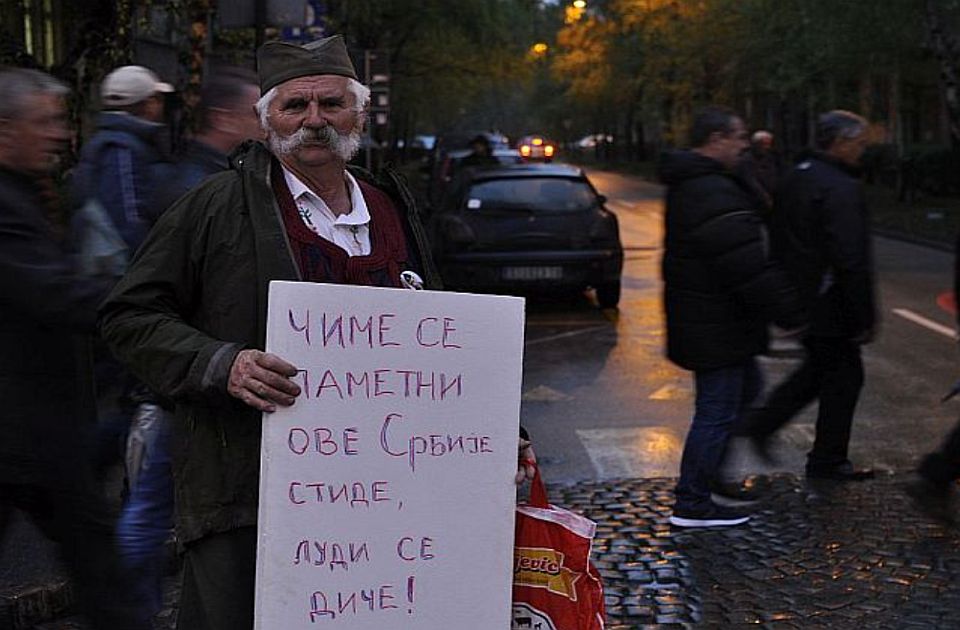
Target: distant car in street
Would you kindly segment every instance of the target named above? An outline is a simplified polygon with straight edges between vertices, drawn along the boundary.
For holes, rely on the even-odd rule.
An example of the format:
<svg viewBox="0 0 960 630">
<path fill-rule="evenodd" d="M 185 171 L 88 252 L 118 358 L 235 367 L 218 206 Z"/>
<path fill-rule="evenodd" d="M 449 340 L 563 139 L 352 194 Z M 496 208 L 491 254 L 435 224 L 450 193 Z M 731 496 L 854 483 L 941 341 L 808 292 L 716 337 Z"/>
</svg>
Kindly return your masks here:
<svg viewBox="0 0 960 630">
<path fill-rule="evenodd" d="M 590 134 L 582 138 L 575 143 L 576 147 L 580 149 L 590 149 L 594 148 L 599 144 L 608 144 L 613 143 L 614 139 L 613 135 L 596 133 L 597 134 Z"/>
<path fill-rule="evenodd" d="M 521 136 L 517 144 L 517 148 L 522 158 L 528 161 L 541 161 L 548 162 L 552 161 L 556 153 L 556 144 L 542 136 L 538 135 Z"/>
<path fill-rule="evenodd" d="M 555 294 L 595 288 L 598 305 L 605 308 L 616 307 L 620 300 L 623 253 L 616 216 L 604 207 L 605 198 L 596 191 L 581 169 L 567 165 L 526 164 L 517 166 L 471 170 L 455 181 L 430 219 L 429 227 L 436 256 L 445 285 L 456 290 L 507 293 L 547 292 Z"/>
</svg>

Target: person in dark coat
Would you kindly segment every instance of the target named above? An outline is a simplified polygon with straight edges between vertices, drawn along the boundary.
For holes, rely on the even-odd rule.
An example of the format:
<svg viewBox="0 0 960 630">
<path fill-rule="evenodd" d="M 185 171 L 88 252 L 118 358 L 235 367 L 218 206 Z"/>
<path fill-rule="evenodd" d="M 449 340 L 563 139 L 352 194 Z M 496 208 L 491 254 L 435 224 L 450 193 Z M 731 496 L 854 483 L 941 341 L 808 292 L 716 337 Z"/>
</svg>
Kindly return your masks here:
<svg viewBox="0 0 960 630">
<path fill-rule="evenodd" d="M 175 160 L 174 171 L 170 182 L 159 191 L 158 207 L 165 211 L 181 196 L 199 184 L 207 177 L 230 169 L 228 155 L 247 139 L 260 139 L 263 134 L 254 106 L 259 97 L 259 90 L 255 73 L 239 68 L 214 68 L 202 85 L 197 109 L 198 121 L 198 132 L 187 143 L 182 153 Z"/>
<path fill-rule="evenodd" d="M 868 122 L 851 112 L 833 111 L 819 117 L 816 138 L 818 151 L 792 169 L 778 192 L 773 216 L 772 233 L 774 251 L 799 289 L 812 321 L 804 339 L 807 355 L 802 365 L 770 395 L 763 407 L 753 410 L 744 421 L 744 431 L 761 454 L 769 453 L 769 441 L 773 433 L 814 400 L 819 400 L 815 442 L 808 456 L 806 476 L 845 481 L 872 478 L 873 470 L 855 468 L 847 456 L 854 413 L 864 378 L 860 347 L 873 339 L 876 328 L 872 258 L 868 215 L 858 169 L 861 156 L 868 143 Z"/>
<path fill-rule="evenodd" d="M 96 306 L 108 290 L 108 284 L 79 276 L 65 247 L 55 238 L 52 226 L 45 220 L 47 205 L 56 201 L 49 178 L 69 137 L 64 99 L 67 88 L 47 74 L 31 70 L 1 69 L 0 78 L 0 220 L 0 388 L 4 409 L 0 419 L 0 539 L 14 507 L 26 513 L 43 533 L 57 544 L 60 556 L 72 576 L 85 613 L 98 630 L 145 629 L 150 627 L 118 563 L 111 519 L 94 482 L 90 459 L 83 445 L 94 424 L 90 343 L 96 320 Z"/>
<path fill-rule="evenodd" d="M 767 251 L 764 225 L 757 211 L 757 200 L 749 185 L 734 173 L 747 142 L 743 121 L 731 110 L 711 106 L 696 116 L 691 132 L 691 149 L 666 155 L 660 167 L 661 180 L 666 184 L 665 247 L 663 260 L 664 300 L 667 324 L 667 357 L 679 366 L 694 372 L 696 395 L 694 418 L 685 442 L 671 523 L 677 526 L 698 527 L 733 525 L 747 521 L 748 514 L 713 503 L 711 493 L 734 424 L 762 388 L 762 378 L 754 357 L 767 349 L 767 325 L 772 321 L 792 330 L 804 324 L 805 316 L 796 291 Z"/>
<path fill-rule="evenodd" d="M 178 627 L 184 630 L 243 630 L 253 626 L 261 424 L 261 414 L 294 404 L 301 390 L 292 380 L 297 368 L 278 356 L 264 352 L 268 285 L 271 280 L 326 282 L 401 288 L 404 276 L 419 275 L 427 289 L 441 287 L 413 198 L 400 179 L 388 170 L 380 180 L 345 166 L 358 149 L 370 90 L 359 83 L 341 36 L 332 36 L 302 46 L 270 41 L 257 51 L 261 96 L 256 106 L 268 145 L 250 141 L 234 157 L 229 171 L 210 177 L 168 209 L 152 231 L 128 271 L 101 308 L 101 331 L 115 354 L 155 391 L 177 403 L 174 436 L 175 524 L 184 553 L 184 576 Z"/>
</svg>

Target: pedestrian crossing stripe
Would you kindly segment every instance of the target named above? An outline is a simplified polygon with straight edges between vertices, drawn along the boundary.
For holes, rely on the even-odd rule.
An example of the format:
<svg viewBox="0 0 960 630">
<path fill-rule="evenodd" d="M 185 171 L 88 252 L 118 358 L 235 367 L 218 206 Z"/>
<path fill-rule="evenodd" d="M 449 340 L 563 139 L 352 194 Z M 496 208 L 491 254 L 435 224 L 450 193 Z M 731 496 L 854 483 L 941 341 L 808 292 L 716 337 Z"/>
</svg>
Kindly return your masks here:
<svg viewBox="0 0 960 630">
<path fill-rule="evenodd" d="M 552 402 L 572 400 L 574 397 L 544 385 L 540 385 L 522 394 L 522 401 L 531 402 Z"/>
<path fill-rule="evenodd" d="M 683 444 L 683 436 L 670 427 L 664 426 L 594 429 L 578 429 L 576 433 L 588 454 L 599 479 L 628 478 L 674 477 L 678 474 Z"/>
</svg>

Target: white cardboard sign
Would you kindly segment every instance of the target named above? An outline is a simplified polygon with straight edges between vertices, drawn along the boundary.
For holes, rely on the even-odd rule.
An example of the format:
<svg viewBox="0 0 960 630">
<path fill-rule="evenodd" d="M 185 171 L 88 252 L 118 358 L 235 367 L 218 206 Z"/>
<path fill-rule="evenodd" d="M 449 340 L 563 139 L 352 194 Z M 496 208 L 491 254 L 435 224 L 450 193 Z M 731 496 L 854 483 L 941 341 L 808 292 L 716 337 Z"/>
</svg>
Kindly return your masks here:
<svg viewBox="0 0 960 630">
<path fill-rule="evenodd" d="M 516 469 L 523 343 L 524 301 L 519 298 L 308 283 L 270 282 L 267 349 L 294 364 L 301 371 L 295 379 L 303 391 L 294 405 L 263 417 L 255 627 L 259 630 L 293 630 L 319 627 L 380 630 L 400 628 L 478 630 L 510 627 Z"/>
</svg>

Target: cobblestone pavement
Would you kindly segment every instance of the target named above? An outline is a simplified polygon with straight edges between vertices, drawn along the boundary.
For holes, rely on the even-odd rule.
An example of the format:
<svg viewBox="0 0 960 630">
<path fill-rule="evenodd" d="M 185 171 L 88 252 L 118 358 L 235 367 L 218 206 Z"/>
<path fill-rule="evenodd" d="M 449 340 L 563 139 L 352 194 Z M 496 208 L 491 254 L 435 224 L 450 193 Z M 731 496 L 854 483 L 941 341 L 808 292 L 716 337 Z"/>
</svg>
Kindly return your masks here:
<svg viewBox="0 0 960 630">
<path fill-rule="evenodd" d="M 664 627 L 869 628 L 960 628 L 960 530 L 949 528 L 918 513 L 902 491 L 903 476 L 886 476 L 868 482 L 810 484 L 789 474 L 758 480 L 766 489 L 765 499 L 754 506 L 755 516 L 748 524 L 730 528 L 690 530 L 672 529 L 667 520 L 672 506 L 674 480 L 659 479 L 588 482 L 550 489 L 553 502 L 583 513 L 598 523 L 593 561 L 604 576 L 609 630 Z M 177 595 L 176 578 L 168 579 L 167 603 L 157 625 L 158 630 L 173 630 Z M 80 630 L 76 621 L 65 620 L 37 626 L 38 630 Z"/>
<path fill-rule="evenodd" d="M 672 479 L 583 484 L 559 491 L 564 503 L 599 523 L 594 559 L 605 579 L 609 630 L 635 628 L 658 624 L 683 624 L 722 627 L 756 625 L 779 628 L 960 628 L 960 533 L 918 514 L 902 490 L 903 478 L 890 476 L 867 482 L 840 484 L 833 482 L 811 485 L 790 475 L 770 478 L 768 498 L 755 506 L 755 517 L 745 525 L 730 528 L 691 530 L 672 529 L 667 520 L 672 502 Z"/>
</svg>

